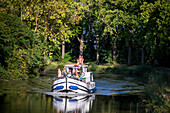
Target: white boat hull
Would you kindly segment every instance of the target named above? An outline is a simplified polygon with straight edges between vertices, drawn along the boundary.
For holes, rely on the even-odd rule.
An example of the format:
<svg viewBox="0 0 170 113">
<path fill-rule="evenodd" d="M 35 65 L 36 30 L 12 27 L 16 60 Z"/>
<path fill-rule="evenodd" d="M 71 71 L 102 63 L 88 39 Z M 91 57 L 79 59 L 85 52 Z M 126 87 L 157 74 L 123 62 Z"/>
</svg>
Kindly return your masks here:
<svg viewBox="0 0 170 113">
<path fill-rule="evenodd" d="M 95 83 L 93 82 L 86 83 L 76 79 L 65 77 L 60 79 L 59 79 L 55 81 L 54 82 L 52 87 L 52 91 L 55 92 L 67 92 L 65 93 L 71 92 L 75 93 L 84 94 L 92 93 L 96 91 Z"/>
</svg>

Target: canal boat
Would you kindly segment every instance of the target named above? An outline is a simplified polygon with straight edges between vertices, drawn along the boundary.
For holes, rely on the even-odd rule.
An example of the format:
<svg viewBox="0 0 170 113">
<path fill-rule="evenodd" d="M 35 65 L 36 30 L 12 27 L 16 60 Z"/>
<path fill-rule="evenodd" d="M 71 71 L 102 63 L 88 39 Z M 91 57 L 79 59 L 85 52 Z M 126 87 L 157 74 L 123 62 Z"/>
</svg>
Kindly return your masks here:
<svg viewBox="0 0 170 113">
<path fill-rule="evenodd" d="M 80 65 L 68 64 L 70 65 L 65 65 L 64 67 L 66 71 L 66 73 L 67 73 L 71 72 L 71 76 L 68 74 L 66 74 L 66 75 L 62 77 L 58 77 L 57 80 L 56 79 L 53 83 L 52 90 L 54 92 L 62 93 L 60 92 L 71 93 L 76 93 L 83 94 L 94 93 L 97 89 L 94 81 L 93 74 L 92 72 L 87 72 L 87 69 L 88 65 Z M 78 76 L 78 79 L 77 77 L 75 73 L 77 73 Z M 76 71 L 77 69 L 77 72 Z"/>
</svg>

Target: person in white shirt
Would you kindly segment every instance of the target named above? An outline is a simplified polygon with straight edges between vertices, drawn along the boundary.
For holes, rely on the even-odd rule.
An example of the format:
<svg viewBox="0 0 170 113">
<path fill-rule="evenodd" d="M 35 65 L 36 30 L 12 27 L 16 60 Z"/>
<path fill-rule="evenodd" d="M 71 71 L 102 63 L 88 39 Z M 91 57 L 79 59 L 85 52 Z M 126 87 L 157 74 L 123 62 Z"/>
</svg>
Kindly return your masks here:
<svg viewBox="0 0 170 113">
<path fill-rule="evenodd" d="M 59 67 L 58 69 L 58 77 L 62 77 L 61 73 L 61 69 Z"/>
</svg>

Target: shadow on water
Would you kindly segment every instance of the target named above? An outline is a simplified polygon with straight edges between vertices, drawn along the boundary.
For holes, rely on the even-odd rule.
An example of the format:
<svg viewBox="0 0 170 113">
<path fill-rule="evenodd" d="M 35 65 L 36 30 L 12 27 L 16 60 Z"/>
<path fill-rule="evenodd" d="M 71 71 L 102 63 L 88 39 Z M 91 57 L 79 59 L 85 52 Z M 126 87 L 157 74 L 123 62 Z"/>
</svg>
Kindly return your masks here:
<svg viewBox="0 0 170 113">
<path fill-rule="evenodd" d="M 97 88 L 98 89 L 96 93 L 92 95 L 60 95 L 50 92 L 52 84 L 55 79 L 55 76 L 44 76 L 38 79 L 31 79 L 22 81 L 18 81 L 0 82 L 0 113 L 67 113 L 65 112 L 72 113 L 144 113 L 144 108 L 143 108 L 138 95 L 143 89 L 143 86 L 139 85 L 138 83 L 134 82 L 132 78 L 125 78 L 121 76 L 115 76 L 107 74 L 103 75 L 96 75 L 95 79 Z"/>
</svg>

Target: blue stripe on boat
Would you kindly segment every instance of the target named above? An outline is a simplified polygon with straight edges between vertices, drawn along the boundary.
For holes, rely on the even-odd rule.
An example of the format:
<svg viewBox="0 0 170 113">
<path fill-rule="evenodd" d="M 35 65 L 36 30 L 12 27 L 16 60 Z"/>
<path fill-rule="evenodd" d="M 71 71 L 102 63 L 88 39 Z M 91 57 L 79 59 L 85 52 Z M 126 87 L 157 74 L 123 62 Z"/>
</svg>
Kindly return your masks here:
<svg viewBox="0 0 170 113">
<path fill-rule="evenodd" d="M 56 88 L 57 90 L 62 89 L 63 89 L 63 86 L 57 86 Z"/>
<path fill-rule="evenodd" d="M 78 88 L 77 86 L 71 86 L 68 88 L 75 90 L 79 89 Z"/>
</svg>

